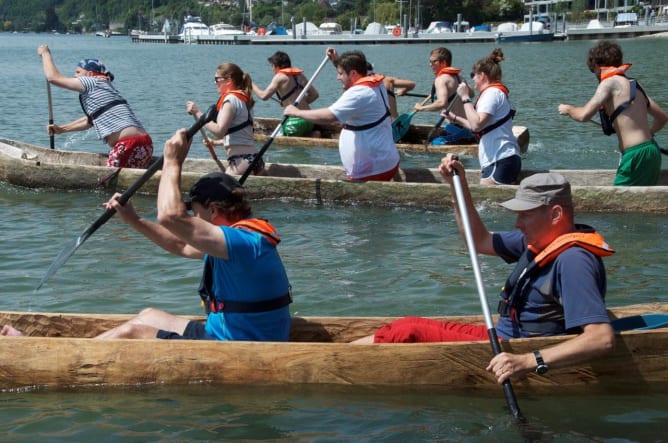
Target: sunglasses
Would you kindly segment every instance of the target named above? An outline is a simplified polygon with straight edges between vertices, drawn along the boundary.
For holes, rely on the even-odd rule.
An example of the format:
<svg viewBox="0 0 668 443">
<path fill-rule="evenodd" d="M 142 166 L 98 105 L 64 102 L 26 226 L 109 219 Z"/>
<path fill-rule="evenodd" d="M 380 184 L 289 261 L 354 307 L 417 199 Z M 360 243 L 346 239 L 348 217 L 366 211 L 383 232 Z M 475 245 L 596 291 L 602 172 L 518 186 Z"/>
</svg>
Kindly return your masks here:
<svg viewBox="0 0 668 443">
<path fill-rule="evenodd" d="M 470 78 L 473 79 L 477 73 L 471 72 L 470 74 Z"/>
<path fill-rule="evenodd" d="M 432 66 L 436 64 L 441 62 L 441 60 L 429 60 L 430 67 L 431 66 Z"/>
<path fill-rule="evenodd" d="M 229 78 L 218 76 L 214 76 L 214 81 L 216 84 L 223 81 L 227 80 Z"/>
</svg>

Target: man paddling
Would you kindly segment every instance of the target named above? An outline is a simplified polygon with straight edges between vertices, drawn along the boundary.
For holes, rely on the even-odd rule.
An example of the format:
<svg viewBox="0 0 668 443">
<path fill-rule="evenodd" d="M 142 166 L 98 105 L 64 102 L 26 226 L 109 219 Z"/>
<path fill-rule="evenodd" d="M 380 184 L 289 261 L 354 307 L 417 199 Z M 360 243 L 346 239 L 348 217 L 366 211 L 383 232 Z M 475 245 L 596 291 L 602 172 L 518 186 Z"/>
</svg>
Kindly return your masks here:
<svg viewBox="0 0 668 443">
<path fill-rule="evenodd" d="M 288 306 L 291 302 L 290 287 L 285 269 L 276 247 L 280 240 L 274 228 L 267 221 L 254 218 L 243 188 L 233 177 L 221 172 L 210 173 L 199 179 L 191 188 L 188 205 L 182 200 L 181 183 L 181 168 L 191 145 L 183 129 L 164 144 L 164 161 L 157 199 L 158 224 L 137 215 L 131 203 L 121 205 L 118 201 L 120 194 L 116 194 L 103 206 L 116 210 L 123 221 L 168 252 L 188 258 L 204 259 L 204 270 L 199 292 L 208 315 L 206 323 L 194 321 L 152 308 L 145 309 L 126 323 L 102 334 L 97 338 L 137 338 L 287 341 L 291 322 Z M 1 335 L 21 335 L 15 328 L 4 325 Z M 195 215 L 188 213 L 189 206 Z"/>
<path fill-rule="evenodd" d="M 461 69 L 452 67 L 452 54 L 450 50 L 444 47 L 437 47 L 430 52 L 429 63 L 431 69 L 435 77 L 431 92 L 432 103 L 428 104 L 420 103 L 415 104 L 414 109 L 416 111 L 440 112 L 445 110 L 451 102 L 457 98 L 457 89 L 462 80 L 460 76 Z M 431 144 L 439 145 L 458 142 L 470 141 L 474 140 L 473 133 L 468 129 L 456 123 L 452 123 L 446 125 L 442 134 L 431 140 Z M 455 114 L 460 115 L 464 115 L 464 106 L 461 101 L 454 104 L 449 110 Z M 473 91 L 469 89 L 469 95 L 474 96 Z"/>
<path fill-rule="evenodd" d="M 67 132 L 87 130 L 94 126 L 97 136 L 110 147 L 108 155 L 107 166 L 130 168 L 146 168 L 152 159 L 153 141 L 126 101 L 112 84 L 114 76 L 99 59 L 83 59 L 77 64 L 74 77 L 67 77 L 61 74 L 57 68 L 47 45 L 40 45 L 37 51 L 42 59 L 44 73 L 48 82 L 56 86 L 78 92 L 80 104 L 85 115 L 78 119 L 62 125 L 50 124 L 47 129 L 50 134 L 59 134 Z"/>
<path fill-rule="evenodd" d="M 631 64 L 623 64 L 623 55 L 620 46 L 610 41 L 601 41 L 589 51 L 587 63 L 589 70 L 599 79 L 599 84 L 593 97 L 584 105 L 579 107 L 568 104 L 559 104 L 558 109 L 559 114 L 568 116 L 577 121 L 590 121 L 598 111 L 602 129 L 605 135 L 617 134 L 618 144 L 621 157 L 614 182 L 614 186 L 652 186 L 657 184 L 661 168 L 661 154 L 660 149 L 654 138 L 657 132 L 663 128 L 668 121 L 668 115 L 657 103 L 648 96 L 636 80 L 625 76 Z M 653 117 L 650 124 L 649 116 Z"/>
<path fill-rule="evenodd" d="M 553 173 L 541 173 L 527 177 L 521 182 L 514 198 L 501 204 L 516 213 L 515 231 L 492 232 L 487 229 L 475 207 L 466 179 L 462 179 L 462 189 L 476 252 L 497 256 L 509 263 L 518 263 L 502 289 L 496 333 L 502 339 L 571 334 L 578 335 L 555 346 L 523 354 L 503 352 L 493 357 L 486 369 L 497 377 L 498 382 L 502 383 L 510 377 L 533 371 L 543 375 L 549 368 L 565 367 L 604 354 L 614 347 L 614 337 L 604 300 L 606 289 L 606 272 L 601 258 L 614 253 L 600 235 L 588 226 L 575 224 L 570 184 L 563 176 Z M 487 326 L 438 321 L 426 318 L 406 317 L 380 328 L 374 336 L 361 339 L 357 343 L 440 342 L 489 340 Z M 449 183 L 459 229 L 463 236 L 465 230 L 459 210 L 451 172 L 456 169 L 460 177 L 466 177 L 462 163 L 448 155 L 442 160 L 439 170 L 443 178 Z"/>
<path fill-rule="evenodd" d="M 277 51 L 267 59 L 274 73 L 272 80 L 266 88 L 262 90 L 256 83 L 252 84 L 253 91 L 258 98 L 265 101 L 275 94 L 281 106 L 284 107 L 295 102 L 300 93 L 308 82 L 301 69 L 292 66 L 289 55 L 282 51 Z M 314 127 L 313 123 L 298 117 L 291 117 L 281 126 L 281 135 L 294 136 L 319 137 L 320 133 Z M 315 87 L 311 85 L 304 98 L 299 104 L 299 109 L 310 109 L 310 104 L 318 98 L 319 94 Z"/>
<path fill-rule="evenodd" d="M 391 117 L 387 92 L 383 82 L 383 75 L 367 75 L 367 60 L 361 51 L 349 51 L 338 56 L 334 48 L 327 48 L 326 54 L 335 65 L 337 72 L 337 79 L 342 83 L 343 93 L 339 99 L 327 108 L 306 110 L 290 105 L 285 108 L 284 115 L 303 118 L 317 124 L 343 124 L 339 140 L 339 152 L 349 180 L 358 181 L 390 181 L 399 169 L 399 156 L 394 142 L 391 123 Z"/>
</svg>

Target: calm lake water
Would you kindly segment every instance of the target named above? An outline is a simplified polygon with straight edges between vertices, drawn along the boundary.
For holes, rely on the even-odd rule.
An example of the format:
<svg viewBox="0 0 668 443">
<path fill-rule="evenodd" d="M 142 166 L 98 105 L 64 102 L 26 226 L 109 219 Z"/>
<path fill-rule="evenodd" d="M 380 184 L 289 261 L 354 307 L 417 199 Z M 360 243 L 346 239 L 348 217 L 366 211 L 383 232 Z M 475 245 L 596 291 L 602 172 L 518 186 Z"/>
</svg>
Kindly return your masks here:
<svg viewBox="0 0 668 443">
<path fill-rule="evenodd" d="M 497 396 L 460 393 L 315 387 L 147 387 L 116 389 L 53 390 L 0 394 L 0 429 L 3 441 L 277 441 L 517 441 L 522 437 L 507 413 L 501 388 Z M 472 314 L 480 311 L 469 258 L 450 211 L 265 201 L 254 204 L 256 213 L 272 221 L 284 237 L 280 247 L 295 294 L 294 315 L 397 315 Z M 98 217 L 107 194 L 27 190 L 0 183 L 0 279 L 3 287 L 0 310 L 129 313 L 150 305 L 176 313 L 195 314 L 201 312 L 195 291 L 202 264 L 168 255 L 114 219 L 95 233 L 38 293 L 33 290 L 56 255 Z M 0 136 L 48 146 L 46 92 L 37 45 L 49 43 L 59 68 L 69 75 L 81 57 L 100 57 L 115 74 L 117 83 L 159 145 L 178 128 L 189 126 L 193 119 L 185 113 L 185 101 L 192 98 L 203 107 L 216 101 L 211 74 L 222 61 L 236 61 L 264 86 L 272 76 L 265 59 L 278 48 L 288 51 L 297 65 L 312 73 L 324 57 L 324 46 L 253 47 L 134 45 L 124 38 L 0 34 L 0 94 L 6 106 L 0 117 Z M 558 102 L 583 103 L 592 94 L 596 81 L 583 64 L 590 42 L 557 42 L 545 44 L 503 44 L 507 59 L 502 66 L 518 113 L 516 122 L 530 127 L 532 142 L 524 163 L 530 167 L 614 168 L 618 159 L 614 139 L 603 136 L 593 125 L 578 124 L 556 114 Z M 627 442 L 665 441 L 665 427 L 668 422 L 668 388 L 647 388 L 640 385 L 631 392 L 566 392 L 548 397 L 523 394 L 517 398 L 521 408 L 546 441 L 592 441 Z M 579 214 L 578 221 L 596 226 L 619 252 L 606 261 L 609 277 L 609 306 L 666 300 L 665 245 L 668 227 L 662 214 Z M 427 65 L 430 45 L 338 47 L 363 50 L 379 72 L 416 79 L 419 91 L 428 91 L 432 77 Z M 634 75 L 662 106 L 668 107 L 668 90 L 660 83 L 666 71 L 666 39 L 620 40 Z M 301 150 L 270 147 L 269 161 L 339 164 L 336 150 Z M 480 258 L 491 307 L 510 268 L 496 259 Z M 75 93 L 53 88 L 55 122 L 63 122 L 81 115 Z M 472 63 L 494 49 L 492 44 L 451 44 L 456 65 L 468 72 Z M 92 132 L 57 137 L 57 147 L 105 151 Z M 316 83 L 322 97 L 317 103 L 325 107 L 341 93 L 332 68 L 326 68 Z M 512 213 L 484 207 L 479 208 L 487 223 L 496 230 L 512 227 Z M 436 166 L 439 156 L 402 156 L 403 165 Z M 155 199 L 137 196 L 134 203 L 147 218 L 155 215 Z M 257 103 L 256 116 L 280 117 L 278 106 L 273 101 Z M 408 113 L 415 99 L 400 98 L 400 109 Z M 414 120 L 429 123 L 437 118 L 418 114 Z M 192 155 L 206 156 L 205 149 L 199 146 Z"/>
</svg>

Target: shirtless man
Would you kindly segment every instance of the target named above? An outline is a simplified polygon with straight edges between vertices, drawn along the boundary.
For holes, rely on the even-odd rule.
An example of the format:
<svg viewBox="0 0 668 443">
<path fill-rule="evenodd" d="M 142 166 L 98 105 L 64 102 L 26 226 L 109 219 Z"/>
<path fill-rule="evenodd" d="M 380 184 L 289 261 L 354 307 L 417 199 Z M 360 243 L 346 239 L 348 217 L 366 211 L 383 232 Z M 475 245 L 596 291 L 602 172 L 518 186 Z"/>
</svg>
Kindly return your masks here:
<svg viewBox="0 0 668 443">
<path fill-rule="evenodd" d="M 280 51 L 276 51 L 268 60 L 274 73 L 274 76 L 268 86 L 263 90 L 253 82 L 253 93 L 259 98 L 264 101 L 268 100 L 275 93 L 281 106 L 285 107 L 294 103 L 306 85 L 308 81 L 304 75 L 302 70 L 291 66 L 291 61 L 287 53 Z M 319 136 L 312 123 L 297 117 L 289 117 L 282 127 L 282 135 L 291 136 Z M 304 98 L 299 104 L 299 109 L 310 109 L 310 104 L 318 98 L 319 94 L 315 87 L 310 86 L 308 91 Z"/>
<path fill-rule="evenodd" d="M 593 97 L 583 106 L 578 107 L 570 104 L 559 104 L 558 109 L 559 114 L 569 116 L 573 119 L 581 122 L 590 121 L 597 111 L 600 115 L 602 129 L 606 135 L 617 134 L 618 144 L 621 154 L 620 164 L 613 184 L 617 186 L 649 186 L 657 184 L 661 167 L 661 151 L 653 137 L 668 121 L 668 115 L 655 101 L 651 99 L 634 79 L 624 76 L 632 64 L 623 64 L 622 51 L 618 44 L 608 41 L 601 41 L 589 51 L 587 63 L 590 70 L 599 80 L 599 84 Z M 653 117 L 650 123 L 648 116 Z"/>
</svg>

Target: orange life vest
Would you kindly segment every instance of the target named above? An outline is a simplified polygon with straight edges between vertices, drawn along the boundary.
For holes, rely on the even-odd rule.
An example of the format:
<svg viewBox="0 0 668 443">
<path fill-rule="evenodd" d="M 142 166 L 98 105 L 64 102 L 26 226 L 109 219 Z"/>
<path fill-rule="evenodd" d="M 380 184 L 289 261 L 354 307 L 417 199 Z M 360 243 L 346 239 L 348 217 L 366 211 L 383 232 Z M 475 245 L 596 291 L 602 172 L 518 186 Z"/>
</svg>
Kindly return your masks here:
<svg viewBox="0 0 668 443">
<path fill-rule="evenodd" d="M 599 82 L 616 75 L 625 75 L 625 72 L 633 65 L 629 64 L 623 64 L 617 67 L 599 67 L 600 71 L 600 75 Z"/>
<path fill-rule="evenodd" d="M 372 87 L 377 87 L 383 83 L 384 75 L 376 74 L 371 74 L 373 75 L 368 75 L 360 78 L 354 82 L 353 86 L 359 86 L 357 85 Z"/>
<path fill-rule="evenodd" d="M 248 116 L 247 120 L 235 126 L 228 128 L 226 135 L 236 132 L 248 126 L 252 126 L 253 122 L 251 114 L 248 108 L 248 103 L 250 98 L 244 91 L 240 90 L 230 90 L 224 95 L 220 97 L 216 105 L 217 112 L 218 110 L 219 112 L 229 95 L 231 95 L 236 97 L 243 101 L 246 105 Z"/>
<path fill-rule="evenodd" d="M 527 295 L 527 285 L 533 275 L 538 269 L 543 268 L 554 261 L 561 252 L 572 247 L 580 247 L 599 257 L 609 256 L 615 253 L 600 234 L 588 226 L 578 224 L 577 231 L 559 236 L 541 251 L 537 251 L 535 247 L 528 245 L 527 249 L 523 255 L 519 258 L 516 266 L 503 287 L 500 295 L 501 299 L 498 306 L 498 313 L 502 316 L 510 317 L 514 322 L 518 322 L 519 318 L 518 310 Z M 546 305 L 552 311 L 563 311 L 553 295 L 551 285 L 546 289 L 540 289 L 544 296 Z M 541 325 L 537 323 L 532 327 L 532 331 L 552 332 L 556 321 L 551 321 Z M 551 277 L 547 276 L 546 281 L 551 281 Z M 555 319 L 555 315 L 550 315 L 549 318 Z"/>
<path fill-rule="evenodd" d="M 278 245 L 280 242 L 280 238 L 275 228 L 265 219 L 253 218 L 241 220 L 231 225 L 231 227 L 243 229 L 261 234 L 273 245 Z"/>
</svg>

